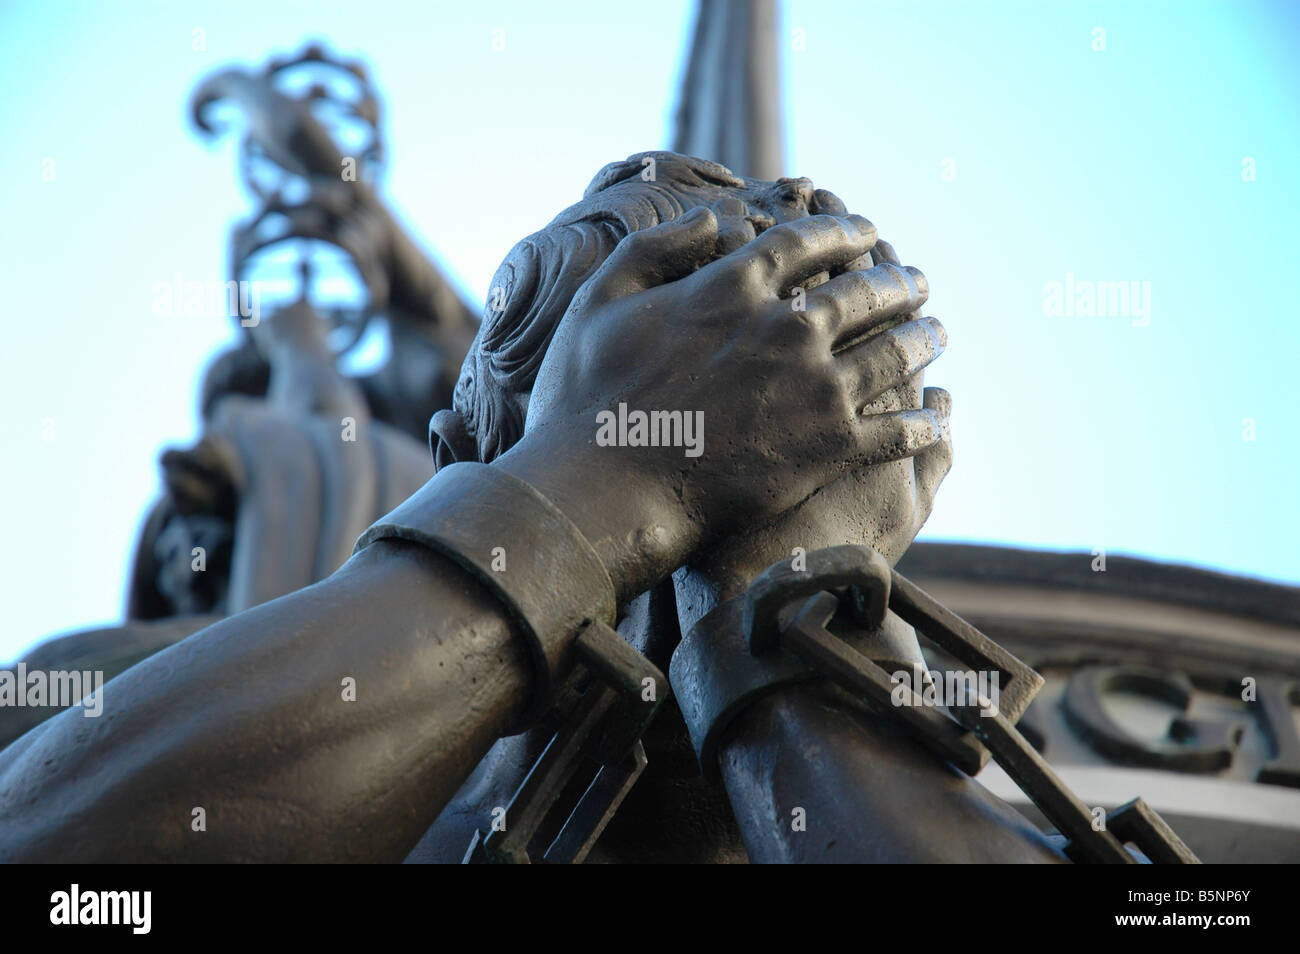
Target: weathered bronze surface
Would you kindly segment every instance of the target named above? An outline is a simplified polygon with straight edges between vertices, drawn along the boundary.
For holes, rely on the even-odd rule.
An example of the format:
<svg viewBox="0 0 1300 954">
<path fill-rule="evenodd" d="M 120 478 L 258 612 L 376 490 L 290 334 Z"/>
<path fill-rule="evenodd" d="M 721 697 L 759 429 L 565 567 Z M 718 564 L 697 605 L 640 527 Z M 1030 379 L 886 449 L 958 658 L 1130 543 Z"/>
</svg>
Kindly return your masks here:
<svg viewBox="0 0 1300 954">
<path fill-rule="evenodd" d="M 260 71 L 224 70 L 195 93 L 194 121 L 209 133 L 208 106 L 233 99 L 249 121 L 240 168 L 259 207 L 231 239 L 237 281 L 265 249 L 312 239 L 342 248 L 364 280 L 366 303 L 350 309 L 313 302 L 311 262 L 303 258 L 300 298 L 248 325 L 241 345 L 214 361 L 202 388 L 203 438 L 162 458 L 164 493 L 148 519 L 134 560 L 128 624 L 51 643 L 35 656 L 51 669 L 78 659 L 108 670 L 107 720 L 87 725 L 74 706 L 43 723 L 26 712 L 0 729 L 0 858 L 28 860 L 631 861 L 1132 861 L 1126 841 L 1159 863 L 1196 860 L 1165 818 L 1140 799 L 1101 815 L 1054 773 L 1042 754 L 1059 740 L 1034 697 L 1044 682 L 1031 666 L 1063 677 L 1061 717 L 1080 742 L 1110 761 L 1190 773 L 1234 770 L 1242 732 L 1236 724 L 1180 716 L 1166 745 L 1132 737 L 1102 701 L 1117 687 L 1187 705 L 1208 687 L 1225 693 L 1245 672 L 1206 649 L 1192 675 L 1168 670 L 1157 647 L 1144 660 L 1046 649 L 1037 624 L 952 613 L 897 570 L 952 463 L 948 394 L 922 381 L 948 342 L 941 324 L 921 314 L 929 283 L 832 193 L 782 175 L 773 99 L 697 68 L 689 73 L 678 142 L 743 168 L 673 152 L 643 152 L 601 168 L 581 199 L 511 250 L 497 272 L 479 322 L 399 226 L 374 187 L 383 153 L 376 96 L 363 71 L 312 49 Z M 994 669 L 1007 683 L 993 718 L 959 705 L 889 711 L 891 666 Z M 1274 747 L 1256 777 L 1277 787 L 1298 785 L 1294 659 L 1262 667 L 1260 724 Z M 693 65 L 712 49 L 737 76 L 772 39 L 772 5 L 704 4 Z M 371 131 L 364 150 L 347 157 L 312 114 L 325 89 L 288 96 L 276 79 L 305 64 L 345 71 L 360 83 L 350 114 Z M 391 362 L 361 380 L 341 373 L 339 359 L 381 315 L 393 342 Z M 473 466 L 534 493 L 561 518 L 555 523 L 461 479 Z M 1044 817 L 1021 811 L 975 780 L 991 751 Z M 663 425 L 653 441 L 627 427 L 629 409 Z M 700 118 L 740 91 L 731 126 Z M 775 669 L 727 671 L 728 652 Z M 605 442 L 601 415 L 620 422 Z"/>
</svg>

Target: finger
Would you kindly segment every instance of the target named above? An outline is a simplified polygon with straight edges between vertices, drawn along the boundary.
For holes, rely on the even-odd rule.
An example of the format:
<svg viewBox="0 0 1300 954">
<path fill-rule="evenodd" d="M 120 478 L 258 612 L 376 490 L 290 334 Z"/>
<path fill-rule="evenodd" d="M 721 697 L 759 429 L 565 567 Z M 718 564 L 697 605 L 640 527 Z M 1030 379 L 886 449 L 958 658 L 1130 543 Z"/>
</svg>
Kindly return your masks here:
<svg viewBox="0 0 1300 954">
<path fill-rule="evenodd" d="M 903 410 L 913 410 L 922 408 L 922 398 L 924 371 L 911 377 L 901 384 L 883 392 L 860 408 L 860 413 L 866 415 Z"/>
<path fill-rule="evenodd" d="M 877 265 L 886 264 L 901 265 L 901 262 L 892 244 L 886 241 L 878 240 L 871 253 L 871 258 Z M 921 318 L 920 312 L 918 311 L 909 316 L 913 318 Z"/>
<path fill-rule="evenodd" d="M 901 265 L 902 264 L 892 245 L 886 241 L 878 239 L 871 251 L 872 258 L 876 265 L 886 264 Z"/>
<path fill-rule="evenodd" d="M 943 438 L 943 428 L 936 412 L 927 408 L 859 417 L 856 432 L 860 457 L 854 466 L 868 466 L 913 457 L 932 447 Z"/>
<path fill-rule="evenodd" d="M 876 244 L 871 251 L 845 266 L 845 271 L 865 271 L 874 266 L 885 264 L 890 264 L 901 267 L 901 262 L 889 242 L 883 242 L 878 238 Z"/>
<path fill-rule="evenodd" d="M 951 411 L 951 394 L 944 389 L 937 387 L 926 387 L 923 393 L 923 407 L 935 411 L 945 420 L 949 418 Z"/>
<path fill-rule="evenodd" d="M 880 265 L 865 271 L 845 272 L 808 294 L 805 303 L 809 319 L 831 338 L 833 352 L 851 347 L 860 339 L 881 329 L 891 319 L 903 320 L 905 315 L 921 308 L 928 297 L 928 282 L 917 268 Z"/>
<path fill-rule="evenodd" d="M 923 370 L 943 353 L 947 340 L 946 331 L 936 318 L 912 319 L 886 330 L 850 348 L 838 353 L 837 358 L 844 362 L 842 372 L 850 376 L 850 393 L 860 408 L 891 388 L 904 386 L 909 378 Z"/>
<path fill-rule="evenodd" d="M 854 215 L 847 216 L 815 215 L 782 223 L 767 230 L 748 245 L 711 266 L 751 276 L 764 288 L 778 297 L 783 297 L 806 280 L 820 272 L 834 270 L 867 252 L 875 242 L 875 229 L 867 219 Z"/>
<path fill-rule="evenodd" d="M 810 209 L 814 214 L 847 215 L 847 209 L 841 199 L 829 190 L 818 189 L 813 192 L 813 202 Z"/>
<path fill-rule="evenodd" d="M 872 253 L 869 252 L 845 264 L 841 270 L 841 273 L 855 271 L 866 271 L 880 264 L 875 261 Z"/>
<path fill-rule="evenodd" d="M 593 305 L 645 290 L 689 275 L 712 257 L 718 240 L 718 221 L 713 211 L 705 207 L 696 207 L 677 219 L 630 234 L 621 241 L 588 281 L 585 294 Z"/>
<path fill-rule="evenodd" d="M 928 518 L 940 484 L 952 467 L 952 449 L 950 423 L 951 398 L 948 392 L 940 388 L 925 388 L 923 406 L 940 416 L 942 422 L 940 439 L 915 457 L 914 468 L 918 506 L 922 520 Z"/>
<path fill-rule="evenodd" d="M 737 222 L 730 223 L 720 232 L 717 244 L 717 254 L 720 258 L 742 247 L 755 238 L 758 233 L 752 220 L 744 219 Z"/>
<path fill-rule="evenodd" d="M 734 196 L 726 196 L 712 204 L 711 208 L 718 220 L 718 238 L 715 254 L 719 257 L 729 254 L 755 238 L 760 230 L 756 224 L 756 217 L 750 210 L 746 203 Z"/>
</svg>

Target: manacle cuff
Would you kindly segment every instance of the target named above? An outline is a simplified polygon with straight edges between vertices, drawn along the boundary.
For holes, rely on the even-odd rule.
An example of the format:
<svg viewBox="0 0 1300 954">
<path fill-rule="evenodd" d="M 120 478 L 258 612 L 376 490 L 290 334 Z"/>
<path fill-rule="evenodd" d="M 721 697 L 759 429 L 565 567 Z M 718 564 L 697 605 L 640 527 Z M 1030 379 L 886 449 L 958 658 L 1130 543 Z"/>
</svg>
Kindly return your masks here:
<svg viewBox="0 0 1300 954">
<path fill-rule="evenodd" d="M 718 605 L 696 623 L 674 651 L 669 668 L 669 682 L 687 726 L 704 777 L 715 782 L 720 780 L 718 760 L 722 740 L 729 725 L 739 714 L 759 699 L 778 688 L 819 677 L 815 670 L 791 654 L 781 651 L 755 656 L 750 652 L 743 624 L 745 597 L 741 596 Z"/>
<path fill-rule="evenodd" d="M 360 535 L 354 553 L 379 540 L 396 539 L 417 543 L 449 558 L 480 580 L 507 608 L 528 642 L 534 673 L 529 702 L 513 733 L 529 728 L 550 706 L 554 692 L 573 663 L 575 640 L 588 625 L 599 622 L 611 627 L 615 622 L 616 600 L 613 582 L 593 548 L 575 525 L 534 487 L 497 467 L 471 461 L 447 464 L 418 491 Z"/>
<path fill-rule="evenodd" d="M 746 608 L 748 593 L 720 604 L 698 621 L 678 645 L 669 664 L 669 681 L 687 727 L 705 779 L 720 780 L 718 757 L 729 726 L 745 709 L 770 693 L 796 683 L 823 678 L 823 673 L 793 654 L 780 648 L 754 655 L 747 632 Z M 913 630 L 893 613 L 887 613 L 883 625 L 873 630 L 845 625 L 837 626 L 837 640 L 876 662 L 909 672 L 925 665 Z M 841 699 L 847 705 L 871 712 L 858 698 L 844 692 Z"/>
</svg>

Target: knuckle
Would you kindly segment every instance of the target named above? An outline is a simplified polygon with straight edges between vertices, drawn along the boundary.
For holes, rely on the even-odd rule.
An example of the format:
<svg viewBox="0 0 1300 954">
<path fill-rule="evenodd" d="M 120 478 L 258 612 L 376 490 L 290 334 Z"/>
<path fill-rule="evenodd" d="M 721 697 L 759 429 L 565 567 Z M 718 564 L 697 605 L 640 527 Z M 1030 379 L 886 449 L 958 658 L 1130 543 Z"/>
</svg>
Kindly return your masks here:
<svg viewBox="0 0 1300 954">
<path fill-rule="evenodd" d="M 871 270 L 873 278 L 883 284 L 905 289 L 910 286 L 908 276 L 901 267 L 891 262 L 886 261 L 877 265 Z"/>
<path fill-rule="evenodd" d="M 856 250 L 860 237 L 851 233 L 845 226 L 844 222 L 837 217 L 823 216 L 826 220 L 817 230 L 819 238 L 824 242 L 832 246 L 852 251 Z"/>
<path fill-rule="evenodd" d="M 818 338 L 817 329 L 817 318 L 809 311 L 797 311 L 789 307 L 789 303 L 784 303 L 774 311 L 768 324 L 768 335 L 784 349 L 795 349 L 801 354 L 810 349 Z"/>
<path fill-rule="evenodd" d="M 844 318 L 844 307 L 840 298 L 836 295 L 821 291 L 817 291 L 808 296 L 807 309 L 806 313 L 809 323 L 817 330 L 839 327 Z"/>
<path fill-rule="evenodd" d="M 757 247 L 750 252 L 736 257 L 726 269 L 727 282 L 740 291 L 749 295 L 755 294 L 765 286 L 768 266 L 761 251 Z"/>
<path fill-rule="evenodd" d="M 879 390 L 881 383 L 889 378 L 888 370 L 884 363 L 876 353 L 870 353 L 862 357 L 859 367 L 859 374 L 867 386 L 867 390 L 873 393 Z"/>
<path fill-rule="evenodd" d="M 847 389 L 837 374 L 829 366 L 823 366 L 812 378 L 812 397 L 815 407 L 824 411 L 838 414 L 842 418 L 852 413 L 852 401 Z"/>
<path fill-rule="evenodd" d="M 929 289 L 929 285 L 928 280 L 923 272 L 918 268 L 914 266 L 903 266 L 902 270 L 911 280 L 910 284 L 914 286 L 918 294 L 922 296 L 928 297 Z"/>
<path fill-rule="evenodd" d="M 928 429 L 925 425 L 913 419 L 909 419 L 899 427 L 891 449 L 893 458 L 900 459 L 915 455 L 928 443 L 927 439 Z"/>
<path fill-rule="evenodd" d="M 880 295 L 876 286 L 869 275 L 860 271 L 847 272 L 840 277 L 844 291 L 844 297 L 849 300 L 859 302 L 869 311 L 876 310 L 881 303 Z"/>
<path fill-rule="evenodd" d="M 871 431 L 866 444 L 873 460 L 880 462 L 894 460 L 907 456 L 908 436 L 908 427 L 902 420 L 892 418 L 879 421 Z"/>
<path fill-rule="evenodd" d="M 807 254 L 808 240 L 801 230 L 793 228 L 786 228 L 769 233 L 772 238 L 761 246 L 765 254 L 764 259 L 769 268 L 769 273 L 775 275 L 787 263 Z"/>
<path fill-rule="evenodd" d="M 913 350 L 909 345 L 907 336 L 900 334 L 890 334 L 887 339 L 887 345 L 888 365 L 891 370 L 906 370 L 913 362 Z"/>
<path fill-rule="evenodd" d="M 766 278 L 770 278 L 779 272 L 782 264 L 791 253 L 792 245 L 790 238 L 784 235 L 774 237 L 772 241 L 759 245 L 755 252 L 755 259 L 759 267 L 759 273 Z"/>
</svg>

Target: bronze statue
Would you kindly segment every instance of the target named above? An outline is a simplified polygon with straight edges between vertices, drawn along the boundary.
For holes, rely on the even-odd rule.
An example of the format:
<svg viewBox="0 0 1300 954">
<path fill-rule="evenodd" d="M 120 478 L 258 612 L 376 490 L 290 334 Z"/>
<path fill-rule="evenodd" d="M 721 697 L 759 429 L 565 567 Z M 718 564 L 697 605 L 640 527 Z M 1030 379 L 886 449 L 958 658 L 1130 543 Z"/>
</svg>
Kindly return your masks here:
<svg viewBox="0 0 1300 954">
<path fill-rule="evenodd" d="M 519 389 L 531 391 L 523 437 L 512 443 L 509 418 L 477 417 L 445 445 L 463 453 L 469 438 L 511 448 L 493 464 L 529 482 L 578 524 L 610 572 L 620 602 L 626 602 L 747 521 L 770 520 L 850 468 L 913 456 L 944 439 L 942 409 L 905 408 L 861 417 L 857 408 L 910 381 L 941 349 L 941 333 L 933 321 L 911 320 L 844 350 L 834 349 L 917 308 L 924 298 L 916 276 L 886 262 L 870 272 L 845 271 L 876 246 L 875 230 L 862 218 L 808 213 L 808 183 L 744 184 L 719 167 L 663 155 L 660 174 L 679 191 L 724 203 L 721 215 L 708 207 L 608 243 L 620 253 L 540 265 L 540 274 L 555 278 L 550 320 L 566 319 Z M 64 713 L 5 749 L 6 850 L 22 855 L 24 843 L 46 858 L 83 850 L 115 857 L 403 857 L 519 707 L 526 681 L 507 618 L 450 565 L 410 546 L 383 541 L 365 549 L 325 582 L 229 618 L 131 668 L 105 689 L 133 701 L 81 742 L 63 736 Z M 642 408 L 705 409 L 714 438 L 694 462 L 671 449 L 602 451 L 592 443 L 594 414 L 618 399 Z M 622 195 L 672 196 L 673 186 L 644 190 L 637 158 L 598 176 L 587 202 L 608 205 Z M 187 817 L 209 785 L 229 790 L 234 800 L 209 806 L 206 838 L 188 846 L 168 835 L 168 816 Z M 530 306 L 538 283 L 515 252 L 498 275 L 509 284 L 503 316 Z M 277 753 L 293 752 L 318 775 L 278 794 L 266 771 L 279 772 Z M 379 796 L 345 827 L 366 837 L 341 839 L 329 829 L 357 804 L 350 779 Z M 121 780 L 89 790 L 70 781 L 83 759 Z M 105 823 L 129 803 L 131 816 L 92 848 L 84 826 Z M 791 308 L 790 292 L 825 274 L 831 279 L 806 293 L 806 311 Z M 458 388 L 467 395 L 484 360 L 476 347 Z M 502 391 L 483 400 L 501 415 L 519 396 Z M 152 767 L 135 777 L 125 740 Z M 342 740 L 347 757 L 342 767 L 321 761 Z M 203 726 L 201 711 L 248 714 Z M 344 702 L 335 687 L 354 678 L 357 702 Z M 317 829 L 303 840 L 280 825 Z M 585 210 L 565 228 L 586 231 Z M 488 314 L 479 342 L 499 326 Z M 894 531 L 910 539 L 916 528 L 908 521 Z M 421 632 L 440 632 L 437 644 L 425 644 Z M 255 801 L 270 811 L 246 813 Z"/>
<path fill-rule="evenodd" d="M 195 447 L 163 455 L 166 493 L 145 527 L 132 576 L 132 622 L 101 642 L 124 663 L 104 690 L 105 719 L 88 724 L 66 710 L 0 750 L 0 857 L 7 860 L 652 861 L 1131 861 L 1127 840 L 1156 860 L 1195 860 L 1140 799 L 1089 833 L 1084 811 L 1015 728 L 1042 678 L 891 570 L 923 525 L 952 460 L 947 392 L 923 386 L 924 371 L 946 348 L 944 327 L 921 313 L 929 286 L 865 220 L 804 178 L 746 178 L 717 163 L 672 152 L 643 152 L 601 169 L 580 201 L 513 248 L 496 273 L 479 325 L 387 213 L 366 176 L 338 176 L 348 162 L 309 112 L 319 88 L 296 100 L 274 88 L 281 71 L 329 61 L 312 49 L 259 75 L 227 70 L 202 86 L 194 102 L 199 126 L 208 102 L 234 96 L 254 119 L 245 147 L 246 174 L 261 156 L 309 186 L 299 202 L 247 175 L 262 207 L 235 235 L 234 276 L 263 248 L 315 238 L 344 247 L 366 280 L 368 304 L 352 311 L 313 304 L 304 263 L 301 299 L 278 308 L 213 365 L 203 389 L 204 434 Z M 927 662 L 946 651 L 1012 678 L 1008 692 L 945 702 L 952 715 L 891 713 L 886 671 L 917 672 L 916 701 L 936 688 Z M 358 381 L 338 371 L 337 330 L 351 347 L 378 313 L 387 316 L 394 356 L 376 375 Z M 972 779 L 993 753 L 1063 835 L 1052 839 Z M 360 69 L 362 95 L 352 110 L 376 132 L 362 160 L 380 157 L 376 103 Z M 757 140 L 740 153 L 770 166 L 775 155 Z M 211 574 L 185 571 L 196 549 L 212 559 Z"/>
<path fill-rule="evenodd" d="M 946 395 L 920 392 L 919 376 L 944 348 L 944 330 L 932 319 L 915 317 L 927 294 L 921 273 L 900 267 L 871 225 L 804 180 L 744 181 L 714 163 L 654 152 L 605 168 L 580 202 L 508 255 L 457 387 L 455 405 L 432 422 L 442 473 L 364 537 L 356 555 L 323 582 L 232 615 L 126 671 L 105 688 L 110 717 L 89 730 L 64 711 L 0 753 L 4 852 L 13 858 L 397 860 L 406 856 L 436 819 L 424 847 L 444 859 L 486 800 L 509 795 L 547 725 L 546 715 L 574 665 L 573 635 L 546 614 L 601 616 L 631 602 L 627 636 L 656 664 L 672 652 L 678 613 L 687 627 L 792 545 L 814 549 L 851 539 L 897 558 L 917 531 L 949 462 Z M 852 824 L 830 843 L 795 851 L 794 857 L 936 857 L 935 825 L 947 823 L 987 859 L 1061 859 L 1044 837 L 988 793 L 816 683 L 775 692 L 748 715 L 721 756 L 746 846 L 764 858 L 791 851 L 783 817 L 768 814 L 778 788 L 794 787 L 809 815 L 870 808 L 877 824 Z M 697 458 L 674 447 L 598 447 L 593 439 L 598 412 L 620 403 L 640 409 L 704 410 L 709 434 Z M 704 804 L 725 833 L 719 796 L 698 785 L 653 825 L 638 825 L 642 841 Z M 693 844 L 694 856 L 738 857 L 738 846 L 723 839 Z M 905 822 L 921 797 L 944 801 L 922 828 Z M 836 737 L 835 755 L 801 760 L 802 742 Z M 487 553 L 500 549 L 500 594 L 485 589 Z M 459 469 L 490 460 L 497 485 Z M 508 740 L 479 765 L 501 733 L 522 727 L 538 731 Z M 777 777 L 770 774 L 773 746 L 791 760 Z M 904 633 L 887 641 L 906 656 L 916 643 Z M 548 610 L 536 578 L 559 591 Z M 463 535 L 477 527 L 496 527 L 495 539 Z M 620 856 L 615 828 L 608 856 Z"/>
</svg>

